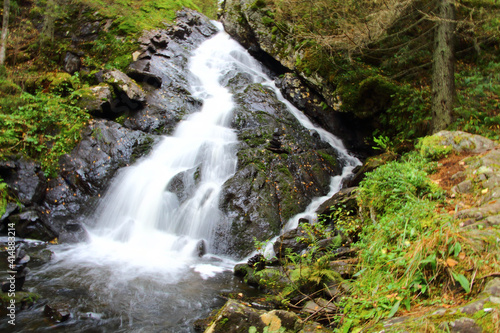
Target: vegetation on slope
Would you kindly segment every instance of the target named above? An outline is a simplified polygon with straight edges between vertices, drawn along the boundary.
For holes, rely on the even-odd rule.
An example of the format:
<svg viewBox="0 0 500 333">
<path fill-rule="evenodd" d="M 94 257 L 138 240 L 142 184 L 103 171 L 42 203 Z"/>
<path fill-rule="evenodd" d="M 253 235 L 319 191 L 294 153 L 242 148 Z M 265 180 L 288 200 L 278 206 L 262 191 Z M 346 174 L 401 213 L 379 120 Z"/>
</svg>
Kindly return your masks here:
<svg viewBox="0 0 500 333">
<path fill-rule="evenodd" d="M 54 176 L 58 168 L 58 159 L 62 154 L 69 153 L 80 139 L 80 131 L 91 117 L 77 105 L 78 89 L 96 84 L 95 73 L 101 70 L 114 68 L 125 69 L 132 60 L 132 52 L 138 48 L 137 38 L 144 29 L 162 28 L 173 21 L 177 10 L 187 7 L 199 10 L 214 18 L 217 11 L 217 1 L 185 0 L 136 1 L 126 0 L 115 1 L 107 0 L 37 0 L 33 1 L 11 1 L 9 33 L 5 66 L 0 67 L 0 160 L 14 156 L 25 156 L 39 161 L 47 176 Z M 62 61 L 68 51 L 80 55 L 82 59 L 82 70 L 71 75 L 62 71 Z M 0 201 L 0 216 L 5 206 Z M 2 189 L 2 199 L 7 196 Z"/>
<path fill-rule="evenodd" d="M 419 332 L 435 332 L 445 320 L 457 319 L 465 314 L 455 311 L 455 317 L 417 318 L 434 309 L 462 305 L 473 299 L 481 292 L 487 277 L 496 275 L 500 268 L 500 259 L 497 238 L 500 234 L 497 227 L 480 224 L 471 228 L 464 228 L 464 220 L 457 217 L 457 209 L 466 205 L 475 206 L 488 190 L 481 186 L 480 176 L 472 180 L 477 184 L 470 193 L 452 192 L 450 187 L 460 181 L 449 176 L 466 169 L 465 164 L 474 166 L 480 157 L 470 157 L 464 162 L 458 162 L 466 156 L 457 155 L 445 146 L 438 145 L 435 137 L 426 137 L 420 144 L 420 152 L 413 151 L 368 173 L 357 191 L 359 214 L 353 214 L 350 208 L 340 205 L 319 218 L 319 222 L 313 225 L 302 224 L 297 241 L 306 244 L 306 250 L 299 253 L 290 251 L 279 257 L 282 269 L 266 268 L 245 277 L 270 292 L 267 299 L 289 309 L 301 309 L 305 303 L 318 297 L 325 297 L 325 301 L 308 317 L 340 332 L 380 331 L 384 320 L 397 316 L 416 316 L 416 321 L 408 320 L 400 331 Z M 481 324 L 486 331 L 500 324 L 491 317 L 500 314 L 500 307 L 492 305 L 494 312 L 484 315 Z M 354 239 L 349 252 L 358 251 L 357 258 L 338 260 L 346 239 Z M 263 248 L 263 243 L 257 242 L 257 249 Z M 426 327 L 419 327 L 422 319 Z M 469 174 L 475 178 L 477 171 Z M 331 310 L 322 311 L 323 306 Z M 338 266 L 339 262 L 346 266 Z"/>
<path fill-rule="evenodd" d="M 417 138 L 431 133 L 431 74 L 435 26 L 441 21 L 436 15 L 438 1 L 424 0 L 403 1 L 399 0 L 346 2 L 329 0 L 311 2 L 291 0 L 271 0 L 267 1 L 255 1 L 254 6 L 265 12 L 265 23 L 274 35 L 289 39 L 288 43 L 294 44 L 297 57 L 294 69 L 308 76 L 318 75 L 335 88 L 335 94 L 342 103 L 341 108 L 347 112 L 353 112 L 361 118 L 372 117 L 376 119 L 374 136 L 383 135 L 393 139 L 393 146 L 413 144 Z M 498 46 L 500 5 L 492 0 L 464 0 L 456 2 L 457 12 L 456 49 L 455 56 L 457 60 L 456 73 L 457 96 L 454 111 L 455 121 L 451 128 L 465 130 L 497 139 L 500 119 L 493 111 L 499 98 L 498 63 L 499 51 Z"/>
</svg>

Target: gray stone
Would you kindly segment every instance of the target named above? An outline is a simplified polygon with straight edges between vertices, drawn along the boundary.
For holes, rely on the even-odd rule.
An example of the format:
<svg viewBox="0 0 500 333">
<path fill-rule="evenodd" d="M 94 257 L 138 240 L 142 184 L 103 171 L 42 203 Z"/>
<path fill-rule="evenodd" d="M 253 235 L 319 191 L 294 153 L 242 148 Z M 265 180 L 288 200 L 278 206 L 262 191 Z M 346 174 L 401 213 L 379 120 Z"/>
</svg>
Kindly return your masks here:
<svg viewBox="0 0 500 333">
<path fill-rule="evenodd" d="M 277 332 L 283 329 L 290 331 L 297 331 L 302 328 L 303 324 L 299 317 L 293 313 L 281 310 L 266 311 L 262 310 L 258 310 L 242 302 L 238 302 L 237 300 L 229 299 L 216 315 L 214 320 L 210 326 L 205 331 L 205 333 L 227 333 L 248 332 L 249 328 L 253 326 L 261 333 L 266 328 L 272 332 Z"/>
<path fill-rule="evenodd" d="M 13 194 L 22 204 L 27 205 L 35 203 L 40 203 L 44 198 L 47 185 L 47 180 L 39 164 L 21 157 L 20 159 L 5 162 L 0 165 L 0 170 L 2 173 L 2 177 L 9 187 Z"/>
<path fill-rule="evenodd" d="M 485 295 L 490 296 L 500 297 L 500 278 L 495 278 L 489 281 L 488 281 L 481 295 Z"/>
<path fill-rule="evenodd" d="M 460 318 L 448 324 L 449 331 L 453 333 L 480 333 L 482 332 L 482 328 L 478 325 L 477 325 L 473 319 L 469 318 Z"/>
<path fill-rule="evenodd" d="M 108 103 L 113 100 L 113 94 L 110 86 L 104 84 L 99 85 L 91 87 L 87 89 L 81 89 L 82 95 L 79 101 L 80 107 L 87 110 L 91 113 L 96 114 L 102 114 L 103 110 L 102 105 L 107 102 Z"/>
<path fill-rule="evenodd" d="M 316 299 L 308 301 L 304 306 L 301 311 L 312 314 L 315 313 L 332 314 L 338 312 L 338 309 L 336 305 L 322 298 L 316 298 Z"/>
<path fill-rule="evenodd" d="M 51 303 L 53 304 L 49 304 L 45 305 L 44 312 L 43 312 L 45 317 L 47 317 L 56 322 L 62 322 L 66 321 L 70 318 L 71 314 L 70 311 L 70 307 L 68 304 L 64 303 Z"/>
<path fill-rule="evenodd" d="M 470 315 L 472 315 L 477 312 L 483 309 L 484 307 L 485 302 L 486 304 L 487 299 L 481 299 L 468 304 L 458 309 L 464 313 Z"/>
<path fill-rule="evenodd" d="M 453 192 L 462 193 L 471 193 L 473 190 L 473 185 L 472 181 L 468 179 L 460 183 L 454 187 Z"/>
<path fill-rule="evenodd" d="M 103 73 L 103 80 L 107 83 L 126 95 L 128 99 L 132 101 L 145 102 L 146 98 L 146 93 L 137 83 L 124 73 L 120 71 L 116 70 L 108 71 Z"/>
<path fill-rule="evenodd" d="M 497 144 L 493 141 L 482 136 L 468 133 L 460 131 L 440 131 L 434 135 L 441 138 L 440 145 L 448 146 L 452 146 L 454 151 L 458 153 L 467 152 L 476 153 L 480 153 L 494 148 Z"/>
<path fill-rule="evenodd" d="M 81 67 L 81 62 L 80 57 L 71 52 L 66 52 L 66 54 L 63 60 L 63 70 L 70 74 L 74 74 L 74 73 L 79 71 Z"/>
</svg>

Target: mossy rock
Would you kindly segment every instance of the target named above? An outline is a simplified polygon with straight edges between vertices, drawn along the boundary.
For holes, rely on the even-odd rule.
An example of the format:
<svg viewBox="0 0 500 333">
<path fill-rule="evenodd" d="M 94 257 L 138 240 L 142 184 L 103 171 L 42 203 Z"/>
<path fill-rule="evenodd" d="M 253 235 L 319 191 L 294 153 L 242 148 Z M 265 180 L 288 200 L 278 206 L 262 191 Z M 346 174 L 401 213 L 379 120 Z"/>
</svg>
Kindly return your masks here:
<svg viewBox="0 0 500 333">
<path fill-rule="evenodd" d="M 217 314 L 211 325 L 205 332 L 208 333 L 231 333 L 266 332 L 298 332 L 304 325 L 301 319 L 295 314 L 287 311 L 279 310 L 267 311 L 255 309 L 249 305 L 230 298 Z"/>
<path fill-rule="evenodd" d="M 447 156 L 452 152 L 453 148 L 450 144 L 446 144 L 445 138 L 438 136 L 426 136 L 428 137 L 421 138 L 418 143 L 416 147 L 419 151 L 420 155 L 431 160 L 438 160 Z"/>
<path fill-rule="evenodd" d="M 35 90 L 42 88 L 44 92 L 48 92 L 57 94 L 63 96 L 67 96 L 72 92 L 74 88 L 73 79 L 71 75 L 65 72 L 50 72 L 37 79 L 34 83 L 36 87 Z"/>
<path fill-rule="evenodd" d="M 16 312 L 25 309 L 34 305 L 37 300 L 41 297 L 40 295 L 35 293 L 23 291 L 16 291 L 14 297 L 10 297 L 8 293 L 0 293 L 0 314 L 3 315 L 9 313 L 9 309 L 6 308 L 11 304 L 11 300 L 15 300 L 15 304 Z"/>
<path fill-rule="evenodd" d="M 11 96 L 16 95 L 21 93 L 22 89 L 16 84 L 12 81 L 1 77 L 0 82 L 0 97 Z"/>
<path fill-rule="evenodd" d="M 109 85 L 105 84 L 99 84 L 101 85 L 91 87 L 83 88 L 76 91 L 75 94 L 78 98 L 78 103 L 81 108 L 89 112 L 93 113 L 97 113 L 102 112 L 102 105 L 107 102 L 109 103 L 113 98 L 113 93 L 112 89 Z"/>
<path fill-rule="evenodd" d="M 493 141 L 482 136 L 459 131 L 441 131 L 433 135 L 422 138 L 417 145 L 417 149 L 419 150 L 421 155 L 432 160 L 436 160 L 445 157 L 452 152 L 457 154 L 466 153 L 481 153 L 494 148 L 498 145 Z"/>
</svg>

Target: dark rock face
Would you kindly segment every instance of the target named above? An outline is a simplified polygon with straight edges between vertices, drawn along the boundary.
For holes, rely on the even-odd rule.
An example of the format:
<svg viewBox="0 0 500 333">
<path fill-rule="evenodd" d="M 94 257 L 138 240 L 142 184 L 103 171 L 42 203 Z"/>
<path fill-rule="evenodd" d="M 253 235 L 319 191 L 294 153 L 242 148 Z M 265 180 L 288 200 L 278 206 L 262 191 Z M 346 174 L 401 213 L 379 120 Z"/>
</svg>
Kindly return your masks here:
<svg viewBox="0 0 500 333">
<path fill-rule="evenodd" d="M 22 158 L 9 161 L 4 161 L 0 163 L 0 175 L 8 185 L 13 194 L 22 204 L 26 205 L 34 203 L 40 203 L 43 199 L 45 194 L 44 191 L 47 185 L 47 181 L 39 165 L 32 161 Z"/>
<path fill-rule="evenodd" d="M 281 91 L 284 97 L 299 109 L 303 111 L 314 123 L 319 124 L 324 128 L 337 136 L 342 138 L 344 143 L 348 149 L 359 151 L 365 149 L 365 145 L 362 143 L 365 136 L 371 132 L 369 128 L 361 121 L 346 113 L 337 111 L 327 103 L 325 99 L 318 92 L 307 85 L 306 81 L 296 74 L 288 73 L 276 79 L 276 85 Z"/>
<path fill-rule="evenodd" d="M 90 124 L 82 134 L 83 139 L 70 155 L 63 156 L 60 161 L 61 171 L 59 177 L 49 181 L 42 212 L 47 216 L 51 226 L 63 234 L 84 235 L 83 229 L 79 225 L 78 217 L 92 210 L 93 204 L 105 191 L 111 179 L 119 168 L 127 165 L 146 153 L 154 142 L 155 138 L 138 131 L 132 131 L 114 122 L 106 120 L 96 120 Z M 62 241 L 72 239 L 63 237 Z"/>
<path fill-rule="evenodd" d="M 7 206 L 4 216 L 2 216 L 0 230 L 7 230 L 7 224 L 11 223 L 15 223 L 16 236 L 27 238 L 31 238 L 45 240 L 52 240 L 59 234 L 49 224 L 47 220 L 43 215 L 39 206 L 45 198 L 47 185 L 47 180 L 42 171 L 39 165 L 32 161 L 22 158 L 1 162 L 0 167 L 0 175 L 8 186 L 8 191 L 10 195 L 18 200 L 19 205 L 12 203 Z"/>
<path fill-rule="evenodd" d="M 194 97 L 189 90 L 189 81 L 193 79 L 188 69 L 188 60 L 192 51 L 205 40 L 215 34 L 218 30 L 206 17 L 196 12 L 187 9 L 178 13 L 177 24 L 167 29 L 145 32 L 139 40 L 142 49 L 136 54 L 137 58 L 129 67 L 127 71 L 128 75 L 136 80 L 143 87 L 147 94 L 144 108 L 126 118 L 123 125 L 135 130 L 139 130 L 149 133 L 157 133 L 162 134 L 169 133 L 185 115 L 198 111 L 201 107 L 201 101 Z"/>
<path fill-rule="evenodd" d="M 223 190 L 220 206 L 232 223 L 228 229 L 219 230 L 221 241 L 217 244 L 227 244 L 227 248 L 219 248 L 218 250 L 244 256 L 253 250 L 253 238 L 260 240 L 268 239 L 278 234 L 285 223 L 294 215 L 304 210 L 313 197 L 327 194 L 329 187 L 330 177 L 338 173 L 341 167 L 336 161 L 336 152 L 328 145 L 304 128 L 277 98 L 271 90 L 259 84 L 251 84 L 245 87 L 231 85 L 233 91 L 242 91 L 235 95 L 237 107 L 234 114 L 233 127 L 237 130 L 239 142 L 238 169 L 234 177 L 227 181 Z M 232 78 L 228 78 L 226 82 L 246 82 L 237 74 Z"/>
<path fill-rule="evenodd" d="M 222 21 L 227 32 L 253 55 L 277 74 L 286 74 L 281 78 L 277 79 L 276 84 L 281 90 L 284 96 L 298 108 L 304 111 L 310 119 L 336 135 L 343 138 L 347 148 L 358 151 L 363 150 L 370 151 L 362 139 L 373 132 L 371 120 L 358 118 L 353 114 L 340 111 L 341 102 L 338 98 L 336 91 L 337 87 L 330 82 L 329 78 L 323 77 L 321 73 L 304 73 L 296 65 L 303 56 L 303 52 L 295 48 L 297 41 L 288 35 L 283 33 L 278 29 L 273 29 L 273 25 L 267 25 L 263 23 L 270 20 L 268 14 L 270 10 L 264 3 L 257 4 L 254 0 L 226 0 Z"/>
<path fill-rule="evenodd" d="M 73 74 L 78 71 L 79 71 L 81 66 L 81 62 L 80 57 L 71 52 L 66 52 L 66 54 L 63 60 L 63 70 L 69 73 L 69 74 Z"/>
</svg>

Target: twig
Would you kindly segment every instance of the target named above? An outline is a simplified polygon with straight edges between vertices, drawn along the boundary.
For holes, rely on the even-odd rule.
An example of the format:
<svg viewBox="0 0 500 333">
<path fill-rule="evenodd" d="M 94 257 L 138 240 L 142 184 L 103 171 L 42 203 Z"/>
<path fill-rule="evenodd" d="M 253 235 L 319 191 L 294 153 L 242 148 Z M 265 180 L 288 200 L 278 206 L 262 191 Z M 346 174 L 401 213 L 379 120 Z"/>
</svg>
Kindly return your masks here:
<svg viewBox="0 0 500 333">
<path fill-rule="evenodd" d="M 311 318 L 322 310 L 326 308 L 334 299 L 334 297 L 332 297 L 324 306 L 320 308 L 305 319 L 304 322 L 306 322 L 311 319 Z M 316 302 L 315 304 L 317 304 Z"/>
<path fill-rule="evenodd" d="M 483 279 L 489 277 L 500 277 L 500 272 L 495 272 L 488 274 L 477 279 Z"/>
</svg>

